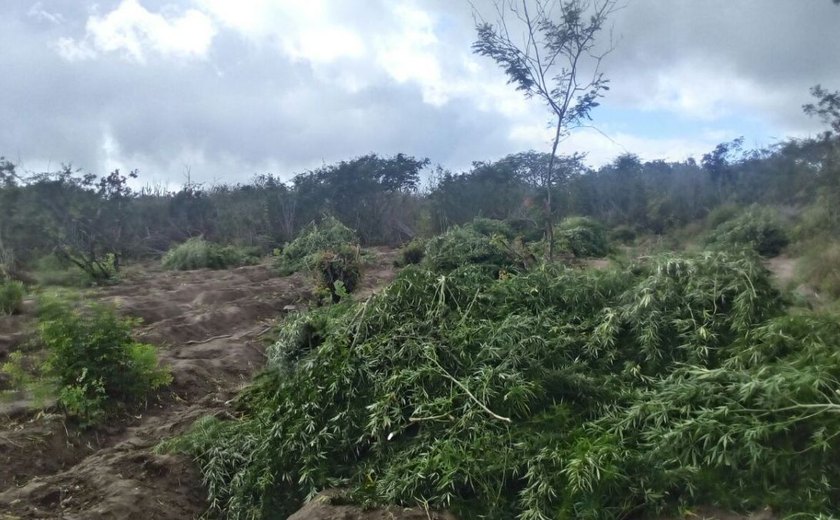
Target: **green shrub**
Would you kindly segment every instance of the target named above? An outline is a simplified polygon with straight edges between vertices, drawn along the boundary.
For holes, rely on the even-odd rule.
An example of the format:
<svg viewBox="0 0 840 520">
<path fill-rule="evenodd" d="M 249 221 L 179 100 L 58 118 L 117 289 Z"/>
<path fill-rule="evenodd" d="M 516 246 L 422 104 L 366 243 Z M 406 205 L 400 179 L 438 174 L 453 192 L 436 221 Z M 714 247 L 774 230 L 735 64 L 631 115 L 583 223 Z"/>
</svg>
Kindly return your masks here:
<svg viewBox="0 0 840 520">
<path fill-rule="evenodd" d="M 398 258 L 394 263 L 396 267 L 404 267 L 409 265 L 413 265 L 421 263 L 425 255 L 426 246 L 428 241 L 425 239 L 417 237 L 412 240 L 400 249 Z"/>
<path fill-rule="evenodd" d="M 223 246 L 205 240 L 201 237 L 193 237 L 169 250 L 162 259 L 162 264 L 164 268 L 172 270 L 190 270 L 206 268 L 213 269 L 225 269 L 238 266 L 256 264 L 259 260 L 258 252 L 252 249 L 248 249 L 231 246 Z"/>
<path fill-rule="evenodd" d="M 498 235 L 510 240 L 516 236 L 509 224 L 504 221 L 478 217 L 464 226 L 473 230 L 480 234 L 488 237 L 492 237 Z"/>
<path fill-rule="evenodd" d="M 515 237 L 521 237 L 526 242 L 535 242 L 541 240 L 544 235 L 544 229 L 535 221 L 531 219 L 521 218 L 510 218 L 505 220 L 505 223 L 510 227 Z"/>
<path fill-rule="evenodd" d="M 25 294 L 25 288 L 22 282 L 14 281 L 4 281 L 0 280 L 0 314 L 5 314 L 9 315 L 19 313 L 22 309 L 23 298 Z"/>
<path fill-rule="evenodd" d="M 281 251 L 276 261 L 276 266 L 282 275 L 288 275 L 303 270 L 312 268 L 319 254 L 325 251 L 337 251 L 349 246 L 357 246 L 359 241 L 355 232 L 333 217 L 325 217 L 321 223 L 313 222 L 304 227 L 298 236 Z"/>
<path fill-rule="evenodd" d="M 42 370 L 45 377 L 55 381 L 59 389 L 59 401 L 67 413 L 87 425 L 102 418 L 108 409 L 117 403 L 130 403 L 140 401 L 171 381 L 169 370 L 159 367 L 155 347 L 133 341 L 130 333 L 136 321 L 119 317 L 113 308 L 95 305 L 80 307 L 56 300 L 43 303 L 44 308 L 39 319 L 39 337 L 49 354 Z"/>
<path fill-rule="evenodd" d="M 728 248 L 751 248 L 763 256 L 771 257 L 779 254 L 789 241 L 787 229 L 776 212 L 768 207 L 752 206 L 742 214 L 715 227 L 706 239 L 706 244 L 711 247 Z"/>
<path fill-rule="evenodd" d="M 465 265 L 476 264 L 484 265 L 496 270 L 515 268 L 519 263 L 514 253 L 500 241 L 479 233 L 470 227 L 454 227 L 443 234 L 428 240 L 423 261 L 423 265 L 434 271 L 445 273 Z"/>
<path fill-rule="evenodd" d="M 268 369 L 240 396 L 236 419 L 206 418 L 164 448 L 186 452 L 199 462 L 212 504 L 231 518 L 282 518 L 319 490 L 340 485 L 352 501 L 445 507 L 464 518 L 614 518 L 660 516 L 662 511 L 711 503 L 744 512 L 770 505 L 777 514 L 828 515 L 840 507 L 834 483 L 840 479 L 840 396 L 835 389 L 840 376 L 840 323 L 834 316 L 785 316 L 767 272 L 756 255 L 712 252 L 692 257 L 664 256 L 622 269 L 582 270 L 550 265 L 518 275 L 495 277 L 479 266 L 464 266 L 444 275 L 414 267 L 405 268 L 391 285 L 364 304 L 330 306 L 290 320 L 269 352 Z"/>
<path fill-rule="evenodd" d="M 576 257 L 605 257 L 609 252 L 609 245 L 605 229 L 600 223 L 587 217 L 570 217 L 563 220 L 555 229 L 556 250 L 570 252 Z"/>
</svg>

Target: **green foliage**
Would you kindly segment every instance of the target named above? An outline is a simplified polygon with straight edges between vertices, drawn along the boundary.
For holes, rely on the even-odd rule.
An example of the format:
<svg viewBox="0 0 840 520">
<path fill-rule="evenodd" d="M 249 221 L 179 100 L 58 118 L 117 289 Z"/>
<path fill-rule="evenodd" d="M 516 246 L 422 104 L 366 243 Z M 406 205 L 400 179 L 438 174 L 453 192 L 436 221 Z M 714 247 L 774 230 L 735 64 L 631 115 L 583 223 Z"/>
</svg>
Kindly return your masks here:
<svg viewBox="0 0 840 520">
<path fill-rule="evenodd" d="M 8 315 L 15 314 L 21 311 L 24 296 L 26 291 L 22 282 L 8 280 L 6 281 L 0 280 L 0 315 L 4 314 Z"/>
<path fill-rule="evenodd" d="M 834 299 L 840 298 L 840 243 L 820 241 L 821 242 L 811 244 L 798 261 L 797 266 L 797 278 L 822 293 Z"/>
<path fill-rule="evenodd" d="M 317 279 L 318 288 L 328 292 L 333 303 L 337 303 L 342 297 L 342 293 L 346 294 L 354 291 L 361 277 L 360 251 L 358 247 L 346 246 L 334 250 L 322 251 L 315 255 L 311 268 Z"/>
<path fill-rule="evenodd" d="M 406 267 L 404 266 L 419 264 L 423 259 L 425 255 L 425 251 L 428 240 L 418 237 L 412 240 L 401 248 L 399 252 L 399 258 L 394 262 L 396 267 Z"/>
<path fill-rule="evenodd" d="M 705 218 L 706 225 L 709 230 L 714 229 L 728 221 L 734 220 L 741 212 L 744 209 L 733 203 L 725 203 L 714 208 L 709 211 Z"/>
<path fill-rule="evenodd" d="M 571 217 L 563 220 L 557 227 L 555 234 L 557 250 L 571 253 L 576 257 L 605 257 L 609 252 L 609 244 L 604 226 L 589 217 Z"/>
<path fill-rule="evenodd" d="M 840 478 L 840 396 L 836 391 L 840 377 L 840 323 L 831 316 L 783 316 L 779 300 L 758 257 L 720 252 L 693 257 L 661 257 L 623 269 L 589 271 L 550 265 L 521 274 L 496 277 L 479 266 L 464 266 L 444 275 L 414 267 L 407 267 L 390 286 L 365 303 L 333 305 L 289 320 L 269 353 L 268 369 L 239 398 L 237 419 L 202 418 L 189 434 L 167 444 L 166 448 L 191 454 L 200 464 L 213 508 L 232 518 L 283 518 L 319 490 L 338 486 L 350 489 L 352 499 L 368 503 L 420 504 L 451 509 L 462 518 L 617 518 L 712 502 L 743 511 L 771 505 L 779 513 L 829 514 L 840 506 L 833 484 Z"/>
<path fill-rule="evenodd" d="M 39 337 L 49 354 L 42 369 L 44 376 L 55 381 L 59 389 L 59 401 L 69 415 L 88 425 L 102 418 L 109 407 L 118 402 L 126 403 L 137 402 L 171 381 L 171 375 L 167 369 L 159 367 L 155 347 L 132 340 L 131 331 L 135 321 L 119 317 L 113 309 L 102 306 L 72 307 L 67 303 L 57 299 L 44 302 L 39 321 Z"/>
<path fill-rule="evenodd" d="M 423 265 L 430 269 L 438 272 L 445 273 L 465 265 L 474 264 L 481 264 L 496 270 L 515 268 L 518 264 L 516 256 L 504 243 L 504 241 L 489 237 L 478 232 L 470 226 L 452 228 L 445 233 L 429 240 L 427 244 L 423 261 Z"/>
<path fill-rule="evenodd" d="M 287 245 L 276 259 L 276 265 L 281 274 L 288 275 L 301 270 L 307 270 L 315 277 L 317 289 L 328 294 L 334 303 L 339 301 L 342 296 L 354 291 L 361 277 L 361 252 L 355 232 L 345 226 L 334 217 L 326 217 L 322 222 L 309 224 L 293 242 Z"/>
<path fill-rule="evenodd" d="M 61 259 L 53 253 L 41 257 L 34 262 L 34 276 L 39 285 L 46 287 L 58 287 L 81 288 L 93 286 L 94 281 L 89 274 L 76 265 Z"/>
<path fill-rule="evenodd" d="M 223 246 L 207 241 L 201 237 L 194 237 L 171 249 L 163 256 L 162 263 L 164 268 L 172 270 L 189 270 L 206 268 L 215 269 L 225 269 L 238 266 L 256 264 L 259 260 L 259 254 L 252 249 L 239 248 L 232 246 Z"/>
<path fill-rule="evenodd" d="M 715 227 L 706 239 L 706 244 L 713 247 L 732 248 L 752 248 L 761 255 L 770 257 L 778 255 L 789 242 L 788 232 L 777 212 L 769 208 L 757 206 L 752 206 L 740 215 Z"/>
<path fill-rule="evenodd" d="M 629 226 L 623 225 L 619 225 L 612 229 L 609 234 L 611 240 L 625 244 L 631 243 L 635 240 L 637 235 L 636 230 Z"/>
<path fill-rule="evenodd" d="M 20 390 L 24 389 L 30 385 L 33 381 L 31 372 L 27 366 L 27 359 L 23 352 L 19 351 L 14 351 L 9 354 L 7 361 L 0 365 L 0 373 L 4 374 L 8 378 L 10 386 L 15 389 Z"/>
<path fill-rule="evenodd" d="M 282 275 L 288 275 L 302 270 L 311 269 L 317 264 L 318 259 L 322 252 L 329 251 L 335 252 L 358 244 L 358 239 L 355 232 L 333 217 L 325 217 L 320 223 L 312 222 L 301 231 L 297 238 L 285 247 L 277 259 L 276 266 Z"/>
<path fill-rule="evenodd" d="M 480 234 L 488 237 L 492 237 L 498 235 L 503 237 L 509 240 L 514 238 L 515 234 L 512 228 L 507 222 L 499 220 L 484 218 L 476 218 L 464 227 L 470 228 Z"/>
</svg>

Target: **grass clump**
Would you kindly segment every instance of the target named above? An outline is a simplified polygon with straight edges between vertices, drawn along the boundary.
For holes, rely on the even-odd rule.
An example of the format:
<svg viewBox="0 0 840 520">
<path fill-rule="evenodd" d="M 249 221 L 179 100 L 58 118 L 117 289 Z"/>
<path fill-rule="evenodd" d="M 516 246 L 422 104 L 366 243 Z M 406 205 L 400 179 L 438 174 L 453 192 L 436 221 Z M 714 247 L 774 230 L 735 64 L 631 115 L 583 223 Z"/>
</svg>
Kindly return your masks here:
<svg viewBox="0 0 840 520">
<path fill-rule="evenodd" d="M 89 287 L 95 284 L 94 279 L 86 272 L 76 265 L 58 257 L 54 254 L 49 254 L 40 258 L 35 261 L 33 275 L 38 284 L 43 287 L 53 287 L 82 288 Z"/>
<path fill-rule="evenodd" d="M 622 518 L 711 502 L 744 512 L 770 505 L 777 513 L 829 514 L 840 506 L 833 484 L 840 478 L 840 396 L 836 391 L 840 377 L 840 325 L 835 318 L 817 315 L 785 316 L 765 269 L 755 255 L 713 252 L 697 256 L 656 258 L 629 267 L 587 271 L 548 264 L 534 271 L 498 277 L 481 266 L 466 265 L 444 275 L 414 266 L 406 268 L 389 287 L 366 302 L 325 307 L 287 321 L 269 354 L 268 369 L 239 397 L 236 420 L 208 417 L 198 422 L 189 434 L 171 442 L 164 448 L 189 453 L 200 463 L 212 508 L 232 518 L 284 518 L 321 489 L 344 487 L 353 501 L 449 508 L 462 518 Z"/>
<path fill-rule="evenodd" d="M 190 270 L 207 268 L 212 269 L 225 269 L 238 266 L 255 264 L 260 260 L 257 252 L 253 250 L 231 246 L 223 246 L 206 240 L 202 237 L 193 237 L 169 250 L 162 259 L 162 264 L 164 268 L 172 270 Z"/>
<path fill-rule="evenodd" d="M 706 244 L 711 247 L 724 248 L 751 248 L 761 255 L 767 257 L 777 256 L 789 242 L 788 231 L 777 212 L 770 208 L 758 206 L 752 206 L 741 214 L 716 226 L 706 238 Z"/>
<path fill-rule="evenodd" d="M 18 281 L 10 280 L 0 280 L 0 315 L 10 315 L 19 313 L 22 310 L 23 298 L 26 292 L 24 284 Z"/>
<path fill-rule="evenodd" d="M 555 231 L 556 249 L 570 253 L 577 257 L 605 257 L 609 252 L 609 243 L 605 228 L 599 222 L 587 217 L 569 217 L 560 222 Z"/>
</svg>

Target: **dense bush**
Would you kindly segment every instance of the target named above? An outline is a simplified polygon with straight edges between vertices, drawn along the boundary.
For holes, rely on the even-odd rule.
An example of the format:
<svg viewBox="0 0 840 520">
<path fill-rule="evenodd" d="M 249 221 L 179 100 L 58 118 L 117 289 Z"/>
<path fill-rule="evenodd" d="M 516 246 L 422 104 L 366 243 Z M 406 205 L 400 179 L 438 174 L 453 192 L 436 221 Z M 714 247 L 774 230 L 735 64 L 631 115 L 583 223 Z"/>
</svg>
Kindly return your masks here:
<svg viewBox="0 0 840 520">
<path fill-rule="evenodd" d="M 10 280 L 6 281 L 0 280 L 0 315 L 5 314 L 15 314 L 21 311 L 25 289 L 24 285 L 20 282 Z"/>
<path fill-rule="evenodd" d="M 615 518 L 658 513 L 663 509 L 711 503 L 744 511 L 770 506 L 779 513 L 829 514 L 840 506 L 833 484 L 840 479 L 840 446 L 834 433 L 839 431 L 840 327 L 835 317 L 782 316 L 778 297 L 757 257 L 711 252 L 700 257 L 663 257 L 622 270 L 587 271 L 555 266 L 497 278 L 480 267 L 468 266 L 444 275 L 409 266 L 391 285 L 365 304 L 333 306 L 290 320 L 269 352 L 268 370 L 240 397 L 238 419 L 203 418 L 188 435 L 170 443 L 169 448 L 188 452 L 200 462 L 212 505 L 232 518 L 282 518 L 318 490 L 338 486 L 350 489 L 350 499 L 370 503 L 420 504 L 452 509 L 462 518 Z"/>
<path fill-rule="evenodd" d="M 513 239 L 516 235 L 510 225 L 504 221 L 480 217 L 473 220 L 464 227 L 470 228 L 480 234 L 490 237 L 497 235 L 501 236 L 507 239 Z"/>
<path fill-rule="evenodd" d="M 233 246 L 223 246 L 206 240 L 201 237 L 193 237 L 169 250 L 162 259 L 163 268 L 174 270 L 190 270 L 206 268 L 213 269 L 227 269 L 227 268 L 253 264 L 259 262 L 259 256 L 257 251 L 253 249 L 238 248 Z"/>
<path fill-rule="evenodd" d="M 787 229 L 776 212 L 772 209 L 758 206 L 753 206 L 738 216 L 715 227 L 706 239 L 706 244 L 713 247 L 734 248 L 750 247 L 761 255 L 770 257 L 778 255 L 789 242 Z"/>
<path fill-rule="evenodd" d="M 400 249 L 398 258 L 395 262 L 395 267 L 404 267 L 409 265 L 413 265 L 421 263 L 425 255 L 426 246 L 428 241 L 425 239 L 417 237 L 406 244 Z"/>
<path fill-rule="evenodd" d="M 309 269 L 314 265 L 318 255 L 325 251 L 337 251 L 347 247 L 357 246 L 359 241 L 355 232 L 333 217 L 326 217 L 320 223 L 312 222 L 302 229 L 298 237 L 285 247 L 277 258 L 276 265 L 282 275 L 288 275 L 298 271 Z"/>
<path fill-rule="evenodd" d="M 43 369 L 44 376 L 55 381 L 59 389 L 59 401 L 69 415 L 84 423 L 97 422 L 115 404 L 136 402 L 149 396 L 152 392 L 172 381 L 168 370 L 159 366 L 154 346 L 135 342 L 130 335 L 135 321 L 119 317 L 112 308 L 100 306 L 73 307 L 59 300 L 45 301 L 39 320 L 39 338 L 49 353 Z"/>
<path fill-rule="evenodd" d="M 423 261 L 423 265 L 434 271 L 447 272 L 462 266 L 472 264 L 482 264 L 496 270 L 514 268 L 519 264 L 518 260 L 512 250 L 501 240 L 481 234 L 470 227 L 453 227 L 445 233 L 429 240 L 427 244 Z"/>
<path fill-rule="evenodd" d="M 520 237 L 527 242 L 535 242 L 543 238 L 544 230 L 536 221 L 524 218 L 510 218 L 505 220 L 505 222 L 510 228 L 515 236 Z"/>
<path fill-rule="evenodd" d="M 564 219 L 555 229 L 556 250 L 572 253 L 575 257 L 605 257 L 609 252 L 609 244 L 606 232 L 603 226 L 595 220 L 585 217 L 572 217 Z"/>
</svg>

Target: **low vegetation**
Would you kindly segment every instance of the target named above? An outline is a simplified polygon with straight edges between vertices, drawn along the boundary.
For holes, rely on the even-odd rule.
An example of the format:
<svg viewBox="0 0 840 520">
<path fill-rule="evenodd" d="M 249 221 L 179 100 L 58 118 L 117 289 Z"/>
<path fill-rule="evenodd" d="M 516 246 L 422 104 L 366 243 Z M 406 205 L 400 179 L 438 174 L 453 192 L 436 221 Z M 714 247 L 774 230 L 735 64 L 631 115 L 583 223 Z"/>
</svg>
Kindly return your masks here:
<svg viewBox="0 0 840 520">
<path fill-rule="evenodd" d="M 42 347 L 46 356 L 24 356 L 22 352 L 16 352 L 2 368 L 19 390 L 28 390 L 38 394 L 52 392 L 68 418 L 85 427 L 99 423 L 107 416 L 123 407 L 141 402 L 172 380 L 168 369 L 160 367 L 154 346 L 135 341 L 131 335 L 135 320 L 119 317 L 114 309 L 105 306 L 72 304 L 65 300 L 53 297 L 43 297 L 39 309 L 37 346 Z"/>
<path fill-rule="evenodd" d="M 361 251 L 356 233 L 333 217 L 326 217 L 319 223 L 313 222 L 304 228 L 299 236 L 282 250 L 277 258 L 276 266 L 281 275 L 288 275 L 298 271 L 308 271 L 315 277 L 317 289 L 329 295 L 333 302 L 337 302 L 343 292 L 350 293 L 356 288 L 361 277 Z"/>
<path fill-rule="evenodd" d="M 514 269 L 520 264 L 520 260 L 507 244 L 503 237 L 497 236 L 490 236 L 480 233 L 470 226 L 454 227 L 446 232 L 429 240 L 426 246 L 422 264 L 429 269 L 437 272 L 446 273 L 462 266 L 480 264 L 486 266 L 497 272 L 503 269 Z"/>
<path fill-rule="evenodd" d="M 399 252 L 399 256 L 395 263 L 395 267 L 402 267 L 419 264 L 425 258 L 425 251 L 427 244 L 427 240 L 419 237 L 413 239 L 402 247 Z"/>
<path fill-rule="evenodd" d="M 609 252 L 609 244 L 606 231 L 603 225 L 593 219 L 585 217 L 570 217 L 560 222 L 555 231 L 556 245 L 558 251 L 570 253 L 576 257 L 605 257 Z"/>
<path fill-rule="evenodd" d="M 741 511 L 771 507 L 778 512 L 826 514 L 840 506 L 830 483 L 840 478 L 840 451 L 833 434 L 840 429 L 836 388 L 840 375 L 840 326 L 835 319 L 818 315 L 787 316 L 757 256 L 719 252 L 690 257 L 663 256 L 623 269 L 583 270 L 551 265 L 517 275 L 496 276 L 480 266 L 457 267 L 446 275 L 410 266 L 383 292 L 364 303 L 325 307 L 286 322 L 270 352 L 268 370 L 239 397 L 237 419 L 204 418 L 186 435 L 166 447 L 191 454 L 200 463 L 213 507 L 233 518 L 282 518 L 315 492 L 335 485 L 350 489 L 348 499 L 366 503 L 395 503 L 450 508 L 466 518 L 611 518 L 664 511 L 711 502 Z"/>
<path fill-rule="evenodd" d="M 752 206 L 739 215 L 724 221 L 715 227 L 707 237 L 706 244 L 711 247 L 736 248 L 743 247 L 752 248 L 761 255 L 767 257 L 777 256 L 789 242 L 789 232 L 777 212 L 770 208 L 756 206 Z"/>
<path fill-rule="evenodd" d="M 837 301 L 840 297 L 840 243 L 821 241 L 817 243 L 811 243 L 802 255 L 797 264 L 797 279 L 818 291 L 824 298 L 830 301 Z"/>
<path fill-rule="evenodd" d="M 15 314 L 21 311 L 23 302 L 23 298 L 25 294 L 25 288 L 22 282 L 8 280 L 4 281 L 0 278 L 0 315 L 6 314 L 7 315 Z"/>
<path fill-rule="evenodd" d="M 172 270 L 190 270 L 206 268 L 213 269 L 224 269 L 257 263 L 259 259 L 258 251 L 252 248 L 240 248 L 232 246 L 223 246 L 206 240 L 202 237 L 193 237 L 169 250 L 163 257 L 162 264 L 164 268 Z"/>
</svg>

